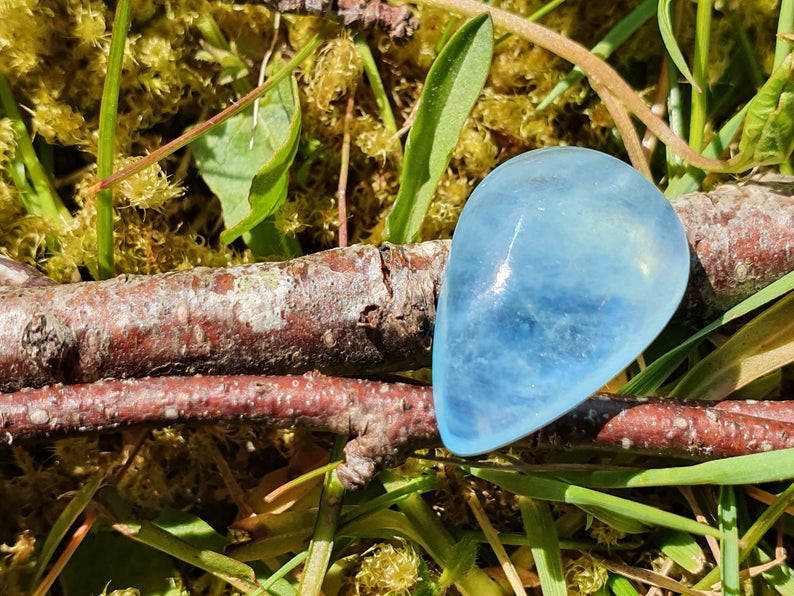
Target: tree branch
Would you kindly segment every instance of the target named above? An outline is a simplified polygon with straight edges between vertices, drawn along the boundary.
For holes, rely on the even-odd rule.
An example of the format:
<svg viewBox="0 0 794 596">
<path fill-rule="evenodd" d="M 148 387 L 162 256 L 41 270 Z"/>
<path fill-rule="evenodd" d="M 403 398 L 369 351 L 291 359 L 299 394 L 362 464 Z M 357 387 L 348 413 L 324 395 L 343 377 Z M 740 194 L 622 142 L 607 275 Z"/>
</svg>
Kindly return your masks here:
<svg viewBox="0 0 794 596">
<path fill-rule="evenodd" d="M 261 4 L 274 11 L 290 14 L 299 14 L 321 16 L 332 19 L 346 25 L 357 24 L 364 28 L 378 27 L 394 39 L 411 38 L 419 24 L 407 5 L 393 6 L 379 0 L 258 0 L 256 4 Z"/>
<path fill-rule="evenodd" d="M 113 280 L 44 287 L 4 288 L 0 292 L 0 392 L 63 383 L 83 383 L 100 379 L 189 374 L 295 374 L 313 370 L 336 375 L 363 375 L 429 366 L 436 300 L 447 256 L 449 241 L 433 241 L 407 246 L 357 246 L 327 251 L 291 261 L 211 269 L 203 268 L 152 276 L 121 276 Z M 794 179 L 777 177 L 746 184 L 724 186 L 710 193 L 697 193 L 673 200 L 693 246 L 692 278 L 679 315 L 698 320 L 731 306 L 794 268 Z"/>
<path fill-rule="evenodd" d="M 338 468 L 339 477 L 348 488 L 362 487 L 381 467 L 399 464 L 415 449 L 440 446 L 430 387 L 334 377 L 311 373 L 301 376 L 222 376 L 168 377 L 103 381 L 87 384 L 31 389 L 0 395 L 0 441 L 10 444 L 15 440 L 71 431 L 107 430 L 122 425 L 147 423 L 160 425 L 188 421 L 257 421 L 277 427 L 298 427 L 353 436 L 345 448 L 346 462 Z M 540 448 L 598 446 L 703 458 L 717 458 L 794 447 L 794 401 L 762 402 L 683 403 L 671 400 L 599 394 L 526 440 Z"/>
</svg>

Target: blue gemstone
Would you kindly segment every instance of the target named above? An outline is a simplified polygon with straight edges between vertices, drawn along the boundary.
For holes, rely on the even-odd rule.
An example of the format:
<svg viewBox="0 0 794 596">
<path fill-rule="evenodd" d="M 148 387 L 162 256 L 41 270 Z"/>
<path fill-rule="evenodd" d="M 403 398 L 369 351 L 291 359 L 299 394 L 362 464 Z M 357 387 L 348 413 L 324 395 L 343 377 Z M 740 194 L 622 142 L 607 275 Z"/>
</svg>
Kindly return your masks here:
<svg viewBox="0 0 794 596">
<path fill-rule="evenodd" d="M 553 421 L 583 401 L 632 362 L 662 330 L 674 312 L 684 292 L 689 272 L 689 250 L 684 231 L 668 201 L 648 180 L 625 163 L 597 151 L 571 147 L 553 147 L 522 154 L 497 167 L 472 193 L 457 224 L 438 306 L 433 347 L 433 382 L 436 413 L 442 441 L 450 451 L 465 456 L 484 453 L 511 443 Z"/>
</svg>

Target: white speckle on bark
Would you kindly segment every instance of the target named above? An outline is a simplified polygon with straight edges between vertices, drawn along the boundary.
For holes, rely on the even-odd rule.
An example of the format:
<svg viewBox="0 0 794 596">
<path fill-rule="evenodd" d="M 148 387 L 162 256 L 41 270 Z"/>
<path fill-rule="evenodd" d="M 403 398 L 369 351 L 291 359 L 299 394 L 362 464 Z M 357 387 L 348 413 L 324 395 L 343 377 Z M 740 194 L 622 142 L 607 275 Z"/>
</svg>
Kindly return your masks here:
<svg viewBox="0 0 794 596">
<path fill-rule="evenodd" d="M 183 301 L 180 301 L 176 308 L 176 316 L 177 320 L 180 325 L 186 325 L 189 320 L 189 309 L 187 303 Z"/>
<path fill-rule="evenodd" d="M 179 409 L 175 406 L 166 406 L 163 411 L 163 416 L 168 419 L 177 419 L 179 416 Z"/>
<path fill-rule="evenodd" d="M 30 422 L 36 425 L 43 425 L 48 423 L 50 418 L 49 414 L 46 410 L 42 409 L 33 409 L 28 412 L 28 418 Z"/>
<path fill-rule="evenodd" d="M 240 323 L 249 325 L 254 332 L 263 332 L 283 328 L 286 324 L 282 316 L 282 312 L 291 289 L 291 284 L 280 279 L 277 273 L 273 271 L 260 271 L 246 275 L 242 275 L 234 280 L 234 291 L 235 315 Z"/>
</svg>

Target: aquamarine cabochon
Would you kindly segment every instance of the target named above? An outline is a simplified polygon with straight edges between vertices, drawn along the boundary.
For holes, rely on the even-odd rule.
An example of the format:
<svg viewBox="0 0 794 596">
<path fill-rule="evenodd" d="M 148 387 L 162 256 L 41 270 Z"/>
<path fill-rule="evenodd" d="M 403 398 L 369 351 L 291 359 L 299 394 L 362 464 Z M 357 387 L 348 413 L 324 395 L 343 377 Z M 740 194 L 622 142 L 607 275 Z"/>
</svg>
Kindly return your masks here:
<svg viewBox="0 0 794 596">
<path fill-rule="evenodd" d="M 469 197 L 456 228 L 438 306 L 433 345 L 433 383 L 436 414 L 442 442 L 452 452 L 464 456 L 484 453 L 511 443 L 553 421 L 586 399 L 634 360 L 664 328 L 683 296 L 689 273 L 689 248 L 682 225 L 669 203 L 653 184 L 624 162 L 594 150 L 571 147 L 537 149 L 510 159 L 490 173 Z"/>
</svg>

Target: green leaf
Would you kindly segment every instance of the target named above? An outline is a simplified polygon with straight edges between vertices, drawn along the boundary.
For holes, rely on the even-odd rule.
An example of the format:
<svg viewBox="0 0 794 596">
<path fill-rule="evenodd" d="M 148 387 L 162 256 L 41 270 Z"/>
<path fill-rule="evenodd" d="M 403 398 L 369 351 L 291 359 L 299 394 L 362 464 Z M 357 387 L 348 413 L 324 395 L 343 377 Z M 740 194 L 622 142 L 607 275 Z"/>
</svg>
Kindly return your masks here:
<svg viewBox="0 0 794 596">
<path fill-rule="evenodd" d="M 794 292 L 787 296 L 743 326 L 724 344 L 696 364 L 681 380 L 671 392 L 672 396 L 712 400 L 722 399 L 731 393 L 768 373 L 794 361 Z"/>
<path fill-rule="evenodd" d="M 101 473 L 90 478 L 75 494 L 56 520 L 45 541 L 41 551 L 32 585 L 38 585 L 45 572 L 46 568 L 56 549 L 78 517 L 93 498 L 105 477 Z"/>
<path fill-rule="evenodd" d="M 794 289 L 794 272 L 790 272 L 784 276 L 727 311 L 719 318 L 693 335 L 683 343 L 658 358 L 621 388 L 618 393 L 626 395 L 648 395 L 657 390 L 705 336 L 721 326 L 754 310 Z"/>
<path fill-rule="evenodd" d="M 656 12 L 657 0 L 645 0 L 618 23 L 595 45 L 591 49 L 592 54 L 602 59 L 606 59 L 627 39 Z M 575 66 L 569 74 L 552 89 L 542 100 L 536 109 L 540 111 L 547 107 L 572 86 L 582 79 L 585 75 L 581 68 Z"/>
<path fill-rule="evenodd" d="M 718 515 L 720 528 L 725 534 L 725 538 L 721 540 L 720 545 L 721 558 L 720 563 L 720 573 L 722 585 L 722 594 L 729 596 L 738 596 L 740 592 L 740 571 L 736 497 L 734 487 L 728 486 L 720 487 L 718 506 Z"/>
<path fill-rule="evenodd" d="M 701 573 L 706 565 L 706 558 L 700 546 L 697 542 L 690 534 L 672 530 L 662 529 L 658 534 L 656 542 L 662 553 L 666 555 L 682 568 L 694 575 Z"/>
<path fill-rule="evenodd" d="M 409 133 L 397 199 L 387 219 L 384 240 L 400 244 L 417 240 L 422 222 L 428 209 L 437 185 L 447 166 L 463 125 L 480 93 L 489 71 L 493 46 L 493 27 L 489 15 L 483 14 L 472 19 L 461 27 L 445 46 L 430 68 L 419 104 L 416 119 Z"/>
<path fill-rule="evenodd" d="M 671 59 L 679 71 L 692 86 L 699 92 L 701 91 L 694 78 L 677 43 L 673 29 L 673 0 L 659 0 L 657 11 L 657 17 L 660 33 L 664 44 Z"/>
<path fill-rule="evenodd" d="M 231 541 L 214 530 L 207 522 L 195 515 L 168 507 L 166 507 L 160 513 L 153 523 L 159 527 L 197 548 L 222 552 Z"/>
<path fill-rule="evenodd" d="M 616 596 L 639 596 L 639 593 L 634 588 L 630 581 L 624 577 L 613 573 L 610 573 L 608 577 L 607 584 L 612 594 Z"/>
<path fill-rule="evenodd" d="M 647 505 L 545 477 L 543 475 L 482 468 L 471 468 L 472 474 L 495 484 L 515 494 L 539 499 L 572 504 L 581 508 L 585 507 L 597 517 L 599 510 L 608 511 L 613 516 L 621 516 L 628 519 L 633 517 L 637 522 L 650 526 L 666 527 L 702 536 L 707 535 L 721 537 L 722 533 L 714 528 L 691 519 L 664 511 Z"/>
<path fill-rule="evenodd" d="M 598 469 L 590 471 L 575 471 L 553 472 L 556 479 L 593 488 L 604 489 L 713 484 L 718 485 L 735 485 L 774 482 L 794 478 L 794 449 L 780 450 L 709 461 L 688 466 L 642 470 L 630 469 Z"/>
<path fill-rule="evenodd" d="M 144 521 L 137 532 L 133 531 L 127 533 L 126 535 L 140 542 L 212 574 L 222 579 L 244 593 L 248 593 L 256 589 L 256 581 L 254 572 L 249 566 L 241 562 L 211 550 L 197 547 L 152 523 Z"/>
<path fill-rule="evenodd" d="M 251 143 L 253 121 L 252 108 L 248 108 L 214 128 L 191 144 L 197 165 L 204 180 L 221 202 L 226 229 L 220 237 L 227 244 L 247 232 L 253 236 L 244 238 L 255 253 L 255 247 L 278 247 L 282 243 L 274 238 L 278 233 L 273 226 L 256 228 L 283 205 L 287 195 L 288 172 L 297 150 L 301 121 L 295 77 L 287 77 L 277 84 L 261 101 L 257 125 L 253 130 L 253 147 Z"/>
<path fill-rule="evenodd" d="M 556 526 L 548 503 L 534 500 L 528 497 L 519 497 L 519 505 L 525 531 L 527 535 L 544 596 L 566 596 L 567 590 Z"/>
<path fill-rule="evenodd" d="M 739 145 L 739 155 L 735 158 L 737 162 L 751 164 L 755 166 L 777 164 L 787 159 L 794 150 L 794 54 L 789 53 L 780 66 L 775 70 L 750 103 Z"/>
<path fill-rule="evenodd" d="M 165 554 L 156 552 L 144 545 L 132 541 L 117 533 L 108 531 L 89 534 L 83 541 L 59 576 L 58 580 L 65 596 L 83 596 L 91 594 L 109 594 L 115 590 L 122 592 L 131 588 L 136 589 L 141 596 L 180 596 L 184 593 L 180 582 L 173 579 L 179 577 L 172 559 Z"/>
</svg>

